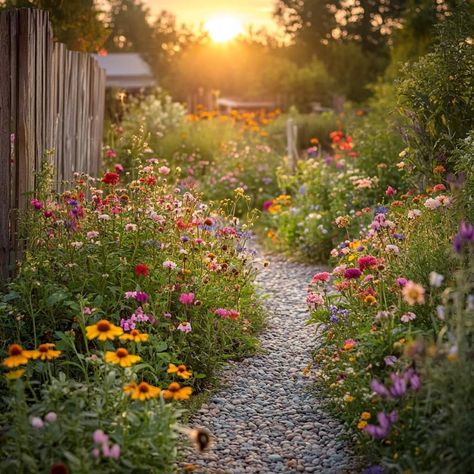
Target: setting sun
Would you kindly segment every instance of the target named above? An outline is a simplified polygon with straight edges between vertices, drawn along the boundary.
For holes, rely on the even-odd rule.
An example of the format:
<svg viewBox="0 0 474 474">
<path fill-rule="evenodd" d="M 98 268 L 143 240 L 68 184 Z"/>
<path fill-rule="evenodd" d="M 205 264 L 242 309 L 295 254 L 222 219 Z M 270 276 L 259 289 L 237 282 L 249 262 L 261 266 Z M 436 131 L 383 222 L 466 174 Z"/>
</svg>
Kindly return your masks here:
<svg viewBox="0 0 474 474">
<path fill-rule="evenodd" d="M 205 28 L 208 32 L 212 40 L 217 43 L 223 43 L 231 40 L 243 32 L 242 24 L 239 19 L 234 17 L 224 16 L 218 16 L 208 20 L 205 24 Z"/>
</svg>

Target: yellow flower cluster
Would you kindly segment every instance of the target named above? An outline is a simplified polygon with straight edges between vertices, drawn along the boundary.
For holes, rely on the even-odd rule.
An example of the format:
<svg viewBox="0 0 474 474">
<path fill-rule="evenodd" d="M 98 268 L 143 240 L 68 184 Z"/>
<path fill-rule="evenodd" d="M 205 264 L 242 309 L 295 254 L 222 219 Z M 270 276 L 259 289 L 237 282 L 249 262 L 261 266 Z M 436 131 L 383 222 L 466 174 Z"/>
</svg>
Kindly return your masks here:
<svg viewBox="0 0 474 474">
<path fill-rule="evenodd" d="M 190 396 L 192 392 L 192 387 L 181 387 L 181 385 L 175 382 L 171 383 L 166 390 L 162 390 L 158 387 L 152 385 L 142 380 L 140 383 L 130 382 L 123 387 L 123 391 L 134 400 L 146 401 L 152 398 L 157 398 L 160 394 L 167 400 L 187 400 Z M 149 336 L 135 329 L 125 335 L 122 329 L 106 320 L 101 320 L 94 324 L 86 327 L 86 332 L 87 338 L 91 340 L 96 339 L 100 341 L 113 340 L 117 338 L 124 341 L 131 341 L 136 343 L 147 342 Z M 118 365 L 123 368 L 128 368 L 142 360 L 140 356 L 136 355 L 130 354 L 126 348 L 121 347 L 113 351 L 106 351 L 104 358 L 105 362 Z M 192 376 L 192 372 L 188 370 L 186 366 L 182 364 L 177 366 L 170 363 L 167 372 L 178 376 L 186 380 Z"/>
<path fill-rule="evenodd" d="M 3 361 L 4 366 L 10 369 L 25 365 L 31 360 L 49 361 L 61 356 L 61 351 L 54 349 L 56 344 L 48 343 L 44 343 L 39 345 L 37 349 L 31 350 L 25 350 L 20 344 L 13 344 L 9 346 L 8 355 Z M 12 371 L 6 373 L 6 379 L 13 380 L 20 378 L 26 370 L 22 369 Z"/>
</svg>

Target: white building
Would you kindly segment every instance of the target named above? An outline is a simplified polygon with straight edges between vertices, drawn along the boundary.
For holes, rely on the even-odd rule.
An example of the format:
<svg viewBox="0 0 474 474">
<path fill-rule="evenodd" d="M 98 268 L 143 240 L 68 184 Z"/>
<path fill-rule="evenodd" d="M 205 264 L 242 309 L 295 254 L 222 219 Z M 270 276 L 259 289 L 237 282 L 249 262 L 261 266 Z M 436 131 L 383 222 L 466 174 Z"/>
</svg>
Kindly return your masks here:
<svg viewBox="0 0 474 474">
<path fill-rule="evenodd" d="M 134 92 L 143 89 L 156 86 L 156 81 L 148 63 L 144 61 L 141 55 L 137 53 L 109 53 L 105 56 L 97 55 L 93 55 L 101 67 L 105 69 L 106 73 L 106 87 L 113 87 L 130 92 Z"/>
</svg>

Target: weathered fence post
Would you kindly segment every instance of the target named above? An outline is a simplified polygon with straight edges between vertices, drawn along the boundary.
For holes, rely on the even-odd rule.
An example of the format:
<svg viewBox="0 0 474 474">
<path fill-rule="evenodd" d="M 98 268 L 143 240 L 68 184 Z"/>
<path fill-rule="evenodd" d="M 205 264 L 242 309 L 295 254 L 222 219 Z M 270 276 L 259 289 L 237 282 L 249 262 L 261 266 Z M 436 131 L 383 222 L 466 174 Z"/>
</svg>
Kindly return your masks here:
<svg viewBox="0 0 474 474">
<path fill-rule="evenodd" d="M 37 172 L 41 169 L 46 150 L 55 150 L 49 155 L 56 171 L 55 188 L 60 191 L 63 179 L 71 179 L 75 171 L 96 175 L 100 167 L 102 130 L 105 96 L 105 72 L 89 54 L 68 51 L 64 45 L 54 43 L 52 31 L 47 12 L 34 9 L 6 9 L 0 11 L 0 237 L 0 280 L 8 277 L 10 268 L 14 265 L 18 239 L 17 220 L 18 210 L 24 209 L 28 203 L 28 194 L 34 192 Z"/>
<path fill-rule="evenodd" d="M 289 166 L 292 171 L 295 171 L 297 162 L 299 158 L 298 149 L 298 131 L 297 126 L 293 119 L 289 118 L 287 122 L 287 150 Z"/>
</svg>

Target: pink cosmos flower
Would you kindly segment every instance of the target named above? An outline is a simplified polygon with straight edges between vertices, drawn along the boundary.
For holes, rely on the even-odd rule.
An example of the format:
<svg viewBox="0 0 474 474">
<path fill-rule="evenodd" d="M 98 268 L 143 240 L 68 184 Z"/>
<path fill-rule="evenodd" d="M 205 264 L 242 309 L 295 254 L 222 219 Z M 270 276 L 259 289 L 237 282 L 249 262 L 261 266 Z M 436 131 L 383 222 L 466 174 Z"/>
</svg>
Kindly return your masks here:
<svg viewBox="0 0 474 474">
<path fill-rule="evenodd" d="M 405 323 L 408 323 L 416 319 L 416 315 L 412 312 L 405 312 L 401 317 L 401 321 Z"/>
<path fill-rule="evenodd" d="M 330 277 L 330 273 L 326 272 L 320 272 L 316 274 L 315 274 L 312 279 L 312 283 L 321 282 L 326 282 L 328 281 Z"/>
<path fill-rule="evenodd" d="M 397 190 L 391 186 L 388 186 L 385 192 L 386 195 L 389 196 L 394 196 L 397 192 Z"/>
<path fill-rule="evenodd" d="M 412 220 L 415 219 L 421 215 L 421 211 L 417 209 L 413 209 L 408 211 L 408 218 Z"/>
<path fill-rule="evenodd" d="M 97 231 L 88 231 L 86 235 L 88 239 L 93 239 L 99 236 L 99 232 Z"/>
<path fill-rule="evenodd" d="M 184 333 L 188 333 L 192 331 L 192 328 L 190 323 L 186 321 L 183 322 L 181 322 L 176 329 Z"/>
<path fill-rule="evenodd" d="M 432 199 L 434 198 L 429 198 L 425 201 L 424 206 L 431 210 L 434 210 L 441 206 L 441 202 L 438 198 Z"/>
<path fill-rule="evenodd" d="M 190 305 L 193 303 L 195 296 L 195 294 L 193 293 L 184 293 L 180 295 L 179 300 L 182 304 L 186 305 Z"/>
<path fill-rule="evenodd" d="M 385 251 L 388 253 L 391 253 L 395 255 L 399 255 L 400 254 L 400 250 L 398 246 L 391 244 L 390 244 L 385 247 Z"/>
<path fill-rule="evenodd" d="M 123 173 L 124 171 L 124 167 L 120 164 L 115 164 L 115 169 L 117 173 Z"/>
<path fill-rule="evenodd" d="M 424 304 L 425 300 L 425 290 L 422 285 L 409 280 L 403 288 L 402 291 L 403 298 L 405 302 L 412 306 L 416 304 Z"/>
<path fill-rule="evenodd" d="M 324 299 L 322 295 L 314 293 L 309 293 L 306 299 L 307 304 L 310 308 L 315 309 L 316 307 L 324 304 Z"/>
<path fill-rule="evenodd" d="M 95 444 L 103 444 L 108 443 L 109 439 L 109 438 L 102 430 L 98 429 L 99 430 L 94 431 L 93 436 L 93 440 Z"/>
<path fill-rule="evenodd" d="M 172 270 L 177 268 L 177 264 L 172 261 L 168 260 L 164 262 L 163 263 L 163 268 L 167 269 Z"/>
<path fill-rule="evenodd" d="M 214 311 L 214 314 L 224 319 L 228 318 L 229 316 L 229 310 L 223 308 L 219 308 Z"/>
<path fill-rule="evenodd" d="M 163 166 L 158 169 L 158 172 L 163 175 L 167 175 L 169 174 L 171 170 L 170 168 L 166 166 Z"/>
<path fill-rule="evenodd" d="M 105 153 L 106 157 L 111 158 L 116 158 L 117 156 L 117 154 L 115 150 L 111 149 L 107 149 Z"/>
</svg>

